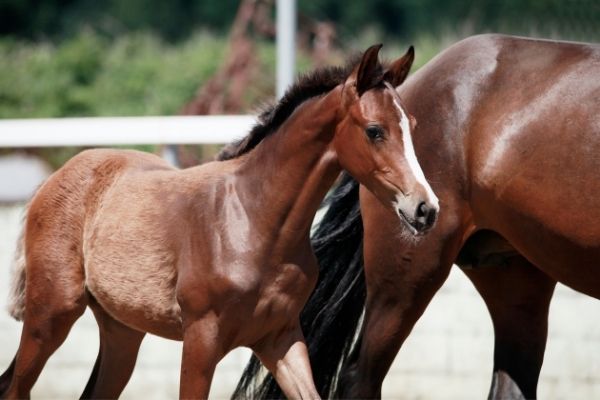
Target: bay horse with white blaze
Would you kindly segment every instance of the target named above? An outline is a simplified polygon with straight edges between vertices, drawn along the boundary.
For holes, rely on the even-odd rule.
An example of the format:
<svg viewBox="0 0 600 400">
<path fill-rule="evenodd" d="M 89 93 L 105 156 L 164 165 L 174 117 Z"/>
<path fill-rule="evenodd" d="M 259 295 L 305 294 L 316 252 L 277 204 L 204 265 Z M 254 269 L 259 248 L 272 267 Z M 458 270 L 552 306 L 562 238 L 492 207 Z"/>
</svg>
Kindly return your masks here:
<svg viewBox="0 0 600 400">
<path fill-rule="evenodd" d="M 482 35 L 466 39 L 445 50 L 407 80 L 398 90 L 407 109 L 419 122 L 412 132 L 416 154 L 443 208 L 438 222 L 428 235 L 408 241 L 403 227 L 393 223 L 387 210 L 349 176 L 336 189 L 330 201 L 330 207 L 312 241 L 321 267 L 319 282 L 302 314 L 302 324 L 307 339 L 316 384 L 321 394 L 344 398 L 380 398 L 382 382 L 400 347 L 456 262 L 473 282 L 489 309 L 495 330 L 494 372 L 489 398 L 535 398 L 546 341 L 549 304 L 557 281 L 598 299 L 600 295 L 600 45 L 539 40 L 497 35 Z M 272 379 L 257 380 L 258 362 L 252 361 L 241 380 L 236 395 L 275 398 L 280 394 Z M 366 307 L 359 338 L 354 344 L 355 332 Z"/>
<path fill-rule="evenodd" d="M 386 69 L 378 61 L 379 46 L 373 46 L 356 62 L 345 68 L 325 68 L 301 79 L 278 104 L 265 112 L 249 135 L 235 146 L 227 160 L 184 170 L 173 169 L 157 156 L 131 151 L 89 150 L 73 158 L 40 188 L 29 205 L 21 246 L 21 254 L 13 289 L 11 315 L 24 321 L 20 345 L 10 368 L 0 377 L 0 393 L 3 398 L 26 398 L 49 356 L 57 349 L 88 304 L 100 327 L 100 351 L 82 398 L 117 398 L 129 379 L 145 332 L 184 342 L 179 392 L 182 398 L 207 398 L 216 363 L 234 347 L 249 346 L 272 372 L 288 397 L 317 398 L 298 316 L 317 279 L 318 268 L 308 234 L 318 206 L 341 170 L 345 169 L 397 214 L 396 223 L 406 223 L 415 234 L 427 231 L 433 225 L 439 206 L 417 162 L 410 140 L 409 119 L 395 90 L 407 76 L 414 57 L 412 49 Z"/>
</svg>

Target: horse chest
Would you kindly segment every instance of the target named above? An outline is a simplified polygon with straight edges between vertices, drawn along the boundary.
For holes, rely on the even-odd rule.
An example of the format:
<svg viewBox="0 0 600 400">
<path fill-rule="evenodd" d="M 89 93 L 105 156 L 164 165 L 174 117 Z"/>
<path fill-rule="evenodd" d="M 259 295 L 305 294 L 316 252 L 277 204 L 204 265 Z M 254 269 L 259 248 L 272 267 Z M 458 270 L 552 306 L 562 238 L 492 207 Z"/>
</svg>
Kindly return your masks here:
<svg viewBox="0 0 600 400">
<path fill-rule="evenodd" d="M 183 313 L 189 312 L 198 315 L 218 315 L 220 328 L 227 339 L 227 346 L 251 345 L 270 332 L 279 330 L 289 325 L 291 321 L 295 321 L 315 285 L 318 271 L 317 263 L 301 256 L 302 262 L 292 261 L 273 264 L 268 262 L 265 258 L 259 257 L 250 260 L 226 263 L 205 263 L 204 265 L 184 266 L 179 275 L 178 294 Z"/>
<path fill-rule="evenodd" d="M 236 313 L 245 307 L 252 313 L 273 310 L 279 305 L 283 308 L 289 310 L 307 298 L 316 282 L 318 270 L 316 263 L 302 263 L 290 262 L 278 263 L 274 265 L 267 262 L 213 262 L 200 266 L 188 266 L 195 271 L 189 274 L 180 271 L 181 280 L 186 282 L 189 291 L 208 293 L 202 306 L 211 309 L 228 302 L 233 302 Z"/>
</svg>

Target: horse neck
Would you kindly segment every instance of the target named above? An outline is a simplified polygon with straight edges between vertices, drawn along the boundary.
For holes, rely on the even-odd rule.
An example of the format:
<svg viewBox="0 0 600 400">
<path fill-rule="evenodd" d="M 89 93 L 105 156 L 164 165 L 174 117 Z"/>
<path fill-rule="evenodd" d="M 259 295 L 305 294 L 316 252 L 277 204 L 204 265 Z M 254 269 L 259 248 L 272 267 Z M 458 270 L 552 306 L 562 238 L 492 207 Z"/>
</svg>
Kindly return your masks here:
<svg viewBox="0 0 600 400">
<path fill-rule="evenodd" d="M 259 221 L 258 229 L 262 228 L 267 235 L 271 234 L 275 238 L 289 237 L 302 240 L 308 236 L 313 218 L 322 200 L 341 170 L 331 144 L 336 126 L 341 95 L 339 90 L 335 89 L 326 96 L 308 100 L 301 105 L 276 132 L 267 138 L 245 157 L 238 170 L 237 188 L 245 200 L 245 208 L 255 222 Z"/>
</svg>

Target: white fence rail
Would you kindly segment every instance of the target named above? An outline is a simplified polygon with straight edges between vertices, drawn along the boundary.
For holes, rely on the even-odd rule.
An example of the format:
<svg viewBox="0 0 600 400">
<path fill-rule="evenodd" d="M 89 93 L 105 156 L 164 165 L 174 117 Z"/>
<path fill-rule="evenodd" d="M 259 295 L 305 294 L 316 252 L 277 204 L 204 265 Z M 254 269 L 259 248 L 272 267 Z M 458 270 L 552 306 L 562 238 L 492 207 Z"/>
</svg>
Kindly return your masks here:
<svg viewBox="0 0 600 400">
<path fill-rule="evenodd" d="M 220 115 L 218 116 L 171 116 L 149 117 L 101 117 L 34 119 L 12 119 L 0 120 L 0 148 L 41 147 L 80 146 L 100 146 L 146 144 L 224 144 L 243 137 L 251 128 L 256 118 L 250 115 Z"/>
</svg>

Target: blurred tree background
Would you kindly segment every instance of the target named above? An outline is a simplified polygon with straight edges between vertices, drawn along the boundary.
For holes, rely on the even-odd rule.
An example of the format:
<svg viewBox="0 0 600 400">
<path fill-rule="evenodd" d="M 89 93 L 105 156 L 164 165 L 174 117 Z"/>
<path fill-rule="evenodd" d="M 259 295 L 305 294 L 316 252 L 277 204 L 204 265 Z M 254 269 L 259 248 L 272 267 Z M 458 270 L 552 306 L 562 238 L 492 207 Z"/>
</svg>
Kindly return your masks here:
<svg viewBox="0 0 600 400">
<path fill-rule="evenodd" d="M 239 17 L 241 0 L 103 0 L 0 0 L 0 118 L 131 115 L 164 115 L 186 113 L 192 100 L 203 96 L 210 100 L 216 91 L 227 89 L 228 68 L 236 73 L 245 67 L 247 76 L 238 76 L 235 106 L 227 103 L 212 109 L 223 112 L 255 112 L 259 105 L 273 98 L 275 59 L 273 27 L 274 11 L 273 0 L 243 0 L 266 3 L 261 21 L 245 24 L 240 36 L 248 40 L 241 44 L 232 39 L 232 25 Z M 469 35 L 486 32 L 498 32 L 548 38 L 594 42 L 600 41 L 600 0 L 585 0 L 298 0 L 298 71 L 303 71 L 315 65 L 341 62 L 348 53 L 360 50 L 375 42 L 385 42 L 384 54 L 393 57 L 404 51 L 408 44 L 414 44 L 417 52 L 416 69 L 445 47 Z M 202 104 L 197 113 L 211 112 L 211 108 Z M 241 60 L 235 52 L 248 52 Z M 213 89 L 202 92 L 203 85 Z M 59 165 L 63 157 L 54 163 Z"/>
<path fill-rule="evenodd" d="M 369 0 L 298 0 L 298 7 L 301 14 L 333 22 L 343 28 L 341 32 L 347 37 L 369 28 L 374 28 L 388 36 L 406 40 L 421 34 L 439 34 L 449 29 L 455 29 L 467 24 L 473 31 L 508 31 L 512 33 L 567 36 L 573 39 L 584 40 L 588 37 L 599 36 L 600 2 L 592 0 Z M 60 40 L 77 34 L 83 29 L 90 29 L 110 37 L 116 37 L 130 32 L 145 31 L 152 32 L 166 41 L 173 42 L 184 40 L 199 29 L 212 31 L 217 34 L 227 34 L 240 0 L 221 0 L 217 1 L 197 0 L 103 0 L 1 0 L 0 5 L 0 34 L 33 40 Z"/>
<path fill-rule="evenodd" d="M 0 118 L 106 115 L 176 114 L 193 97 L 197 88 L 216 71 L 226 55 L 227 40 L 240 0 L 103 0 L 0 0 Z M 502 32 L 532 36 L 587 41 L 600 41 L 600 2 L 595 0 L 356 0 L 298 0 L 300 30 L 318 21 L 328 23 L 335 30 L 333 47 L 340 49 L 338 56 L 333 53 L 328 61 L 340 63 L 341 54 L 361 49 L 376 41 L 386 42 L 385 52 L 391 56 L 400 53 L 408 43 L 415 44 L 418 56 L 417 65 L 421 65 L 444 47 L 465 36 L 483 32 Z M 240 111 L 248 111 L 256 101 L 273 94 L 274 40 L 263 35 L 256 38 L 262 73 Z M 304 70 L 313 64 L 303 54 L 315 35 L 309 31 L 300 47 L 299 70 Z"/>
</svg>

